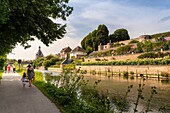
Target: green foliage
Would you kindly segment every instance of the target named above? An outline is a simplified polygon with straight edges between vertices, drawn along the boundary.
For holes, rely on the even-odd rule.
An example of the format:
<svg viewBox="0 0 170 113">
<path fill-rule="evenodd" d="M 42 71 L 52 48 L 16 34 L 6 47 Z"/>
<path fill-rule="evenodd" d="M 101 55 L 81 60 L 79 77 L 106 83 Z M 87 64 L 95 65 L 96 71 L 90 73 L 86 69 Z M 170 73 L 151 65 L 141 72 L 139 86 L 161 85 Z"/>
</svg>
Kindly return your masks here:
<svg viewBox="0 0 170 113">
<path fill-rule="evenodd" d="M 49 66 L 52 68 L 60 68 L 60 64 L 62 63 L 53 65 Z"/>
<path fill-rule="evenodd" d="M 92 41 L 96 41 L 97 45 L 97 48 L 94 49 L 97 50 L 98 46 L 100 43 L 103 44 L 107 44 L 109 40 L 108 39 L 108 34 L 109 32 L 107 27 L 103 24 L 101 25 L 99 25 L 97 31 L 95 40 Z"/>
<path fill-rule="evenodd" d="M 19 68 L 15 71 L 18 73 L 19 73 L 22 77 L 24 72 L 27 73 L 27 70 L 25 69 L 19 69 Z"/>
<path fill-rule="evenodd" d="M 122 28 L 123 29 L 118 29 L 114 32 L 114 36 L 116 41 L 113 42 L 121 41 L 128 40 L 130 39 L 130 37 L 127 30 Z"/>
<path fill-rule="evenodd" d="M 138 43 L 140 42 L 136 40 L 132 40 L 128 43 L 131 44 Z"/>
<path fill-rule="evenodd" d="M 118 108 L 120 112 L 121 113 L 124 111 L 125 105 L 128 95 L 133 87 L 133 85 L 129 85 L 131 86 L 128 86 L 128 88 L 123 98 L 120 99 L 122 100 L 116 100 L 116 102 L 118 106 Z"/>
<path fill-rule="evenodd" d="M 35 71 L 35 81 L 43 81 L 43 74 L 41 72 Z"/>
<path fill-rule="evenodd" d="M 151 38 L 164 37 L 169 37 L 170 36 L 170 32 L 163 32 L 165 33 L 160 33 L 151 35 Z"/>
<path fill-rule="evenodd" d="M 163 53 L 161 52 L 156 53 L 154 52 L 150 52 L 148 53 L 144 53 L 138 56 L 139 59 L 150 58 L 163 58 L 167 56 L 168 58 L 170 56 L 170 52 Z"/>
<path fill-rule="evenodd" d="M 107 51 L 99 52 L 93 52 L 90 54 L 88 55 L 92 57 L 97 57 L 110 56 L 112 55 L 112 50 L 105 50 Z"/>
<path fill-rule="evenodd" d="M 122 45 L 118 42 L 114 42 L 116 43 L 113 43 L 113 47 L 117 47 Z"/>
<path fill-rule="evenodd" d="M 119 29 L 114 32 L 115 33 L 108 36 L 109 32 L 107 27 L 103 24 L 102 24 L 98 26 L 97 30 L 95 30 L 90 33 L 85 37 L 84 38 L 81 42 L 81 44 L 82 48 L 86 50 L 87 53 L 88 51 L 88 54 L 93 51 L 96 50 L 98 50 L 98 46 L 101 44 L 104 45 L 108 43 L 110 42 L 108 41 L 115 42 L 131 39 L 130 38 L 128 34 L 128 31 L 125 29 Z"/>
<path fill-rule="evenodd" d="M 134 113 L 139 111 L 137 109 L 140 99 L 144 99 L 143 93 L 144 87 L 145 86 L 144 81 L 145 80 L 144 78 L 141 84 L 140 82 L 138 89 L 137 88 L 138 93 L 136 101 L 134 104 L 135 105 L 134 112 Z"/>
<path fill-rule="evenodd" d="M 45 60 L 44 62 L 43 60 L 43 65 L 45 68 L 46 69 L 52 65 L 53 63 L 53 65 L 56 64 L 50 61 L 52 60 Z"/>
<path fill-rule="evenodd" d="M 123 73 L 123 77 L 124 76 L 128 77 L 128 71 L 124 71 Z"/>
<path fill-rule="evenodd" d="M 0 70 L 0 79 L 2 79 L 2 75 L 4 71 L 2 70 Z"/>
<path fill-rule="evenodd" d="M 3 66 L 4 67 L 7 60 L 7 59 L 6 55 L 2 55 L 4 56 L 0 56 L 0 70 L 3 70 Z"/>
<path fill-rule="evenodd" d="M 84 38 L 81 42 L 81 44 L 82 48 L 86 50 L 88 53 L 88 54 L 94 50 L 97 50 L 98 49 L 98 45 L 101 43 L 102 44 L 106 44 L 108 41 L 108 34 L 109 32 L 107 28 L 104 24 L 100 24 L 102 25 L 99 25 L 97 30 L 95 30 L 90 33 L 85 37 Z"/>
<path fill-rule="evenodd" d="M 136 60 L 130 61 L 126 62 L 128 61 L 109 61 L 95 62 L 84 62 L 80 64 L 83 65 L 166 65 L 170 64 L 170 59 L 139 59 L 141 60 Z"/>
<path fill-rule="evenodd" d="M 165 72 L 161 72 L 161 76 L 164 77 L 170 77 L 170 73 Z"/>
<path fill-rule="evenodd" d="M 147 105 L 147 109 L 145 111 L 146 113 L 152 111 L 150 108 L 150 104 L 152 99 L 153 99 L 154 94 L 157 94 L 156 87 L 151 87 L 151 94 L 149 99 L 148 100 Z"/>
<path fill-rule="evenodd" d="M 49 54 L 51 55 L 47 55 L 45 58 L 46 60 L 50 60 L 55 57 L 53 54 Z"/>
<path fill-rule="evenodd" d="M 86 52 L 88 56 L 93 50 L 92 47 L 88 46 L 86 49 Z"/>
<path fill-rule="evenodd" d="M 164 39 L 158 39 L 160 40 L 155 42 L 147 41 L 149 40 L 142 42 L 138 42 L 137 44 L 137 48 L 133 51 L 137 53 L 146 52 L 154 51 L 167 50 L 169 49 L 169 42 L 167 41 L 168 42 L 161 41 Z"/>
<path fill-rule="evenodd" d="M 150 41 L 145 41 L 144 43 L 143 50 L 144 52 L 148 52 L 153 50 L 153 43 Z"/>
<path fill-rule="evenodd" d="M 42 66 L 43 64 L 43 62 L 45 58 L 41 57 L 40 57 L 34 61 L 34 64 L 38 67 Z"/>
<path fill-rule="evenodd" d="M 75 64 L 66 64 L 68 65 L 64 65 L 64 69 L 66 69 L 67 71 L 67 69 L 71 70 L 75 69 Z"/>
<path fill-rule="evenodd" d="M 131 50 L 131 46 L 129 45 L 125 45 L 127 46 L 124 46 L 117 48 L 115 52 L 117 52 L 115 53 L 119 55 L 120 54 L 126 54 Z"/>
<path fill-rule="evenodd" d="M 61 25 L 60 23 L 56 23 L 51 20 L 54 19 L 59 19 L 66 20 L 66 19 L 72 12 L 73 8 L 67 5 L 69 1 L 70 0 L 45 0 L 41 1 L 37 0 L 14 0 L 10 1 L 1 1 L 0 4 L 0 13 L 1 11 L 0 20 L 0 40 L 1 38 L 0 47 L 1 49 L 0 54 L 3 55 L 12 51 L 10 50 L 12 49 L 19 43 L 26 48 L 30 47 L 30 45 L 26 42 L 30 41 L 34 41 L 35 37 L 41 41 L 47 46 L 54 41 L 55 41 L 62 38 L 66 32 L 65 29 L 66 25 Z"/>
<path fill-rule="evenodd" d="M 51 54 L 49 55 L 44 58 L 41 57 L 35 60 L 34 63 L 37 67 L 44 66 L 45 68 L 46 69 L 52 65 L 56 65 L 54 64 L 60 65 L 61 61 L 61 58 L 60 60 L 58 56 L 55 56 Z"/>
</svg>

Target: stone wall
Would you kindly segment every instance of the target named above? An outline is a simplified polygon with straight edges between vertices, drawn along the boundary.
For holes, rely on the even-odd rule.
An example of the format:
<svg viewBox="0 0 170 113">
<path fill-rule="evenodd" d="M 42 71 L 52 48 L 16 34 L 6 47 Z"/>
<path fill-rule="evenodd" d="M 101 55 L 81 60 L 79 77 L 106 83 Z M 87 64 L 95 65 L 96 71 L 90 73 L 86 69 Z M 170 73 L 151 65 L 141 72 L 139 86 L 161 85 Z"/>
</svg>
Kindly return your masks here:
<svg viewBox="0 0 170 113">
<path fill-rule="evenodd" d="M 123 55 L 111 56 L 104 57 L 90 58 L 85 58 L 85 62 L 95 62 L 96 60 L 94 59 L 101 59 L 99 60 L 106 59 L 109 61 L 114 61 L 112 60 L 120 61 L 133 60 L 137 60 L 138 58 L 137 57 L 141 54 L 125 54 L 127 55 Z"/>
<path fill-rule="evenodd" d="M 90 71 L 95 70 L 96 72 L 99 71 L 109 71 L 107 70 L 114 72 L 112 73 L 117 73 L 121 72 L 122 73 L 124 71 L 129 71 L 127 72 L 133 71 L 134 73 L 141 74 L 159 74 L 157 73 L 161 74 L 159 73 L 164 72 L 170 73 L 170 65 L 166 66 L 162 66 L 154 65 L 155 66 L 151 65 L 143 65 L 141 66 L 76 66 L 77 70 L 79 67 L 81 70 L 85 70 Z"/>
</svg>

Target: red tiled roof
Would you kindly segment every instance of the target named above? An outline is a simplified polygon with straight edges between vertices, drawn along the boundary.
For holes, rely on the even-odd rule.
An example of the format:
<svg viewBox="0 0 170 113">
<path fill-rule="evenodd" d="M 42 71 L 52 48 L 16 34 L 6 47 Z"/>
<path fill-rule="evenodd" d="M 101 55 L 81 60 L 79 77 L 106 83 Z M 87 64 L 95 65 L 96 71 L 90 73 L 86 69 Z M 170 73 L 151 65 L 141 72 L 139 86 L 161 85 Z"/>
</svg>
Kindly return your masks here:
<svg viewBox="0 0 170 113">
<path fill-rule="evenodd" d="M 70 52 L 72 50 L 69 46 L 64 48 L 59 52 Z"/>
<path fill-rule="evenodd" d="M 72 52 L 76 52 L 79 51 L 84 52 L 86 51 L 82 48 L 78 46 L 76 48 L 72 50 Z"/>
</svg>

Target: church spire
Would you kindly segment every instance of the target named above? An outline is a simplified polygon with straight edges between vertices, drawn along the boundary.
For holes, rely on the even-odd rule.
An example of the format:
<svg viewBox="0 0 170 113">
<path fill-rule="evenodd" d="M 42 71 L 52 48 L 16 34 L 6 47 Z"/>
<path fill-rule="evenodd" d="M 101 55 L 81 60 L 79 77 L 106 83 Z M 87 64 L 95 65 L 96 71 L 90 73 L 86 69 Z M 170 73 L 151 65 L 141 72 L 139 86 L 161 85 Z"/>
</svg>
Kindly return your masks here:
<svg viewBox="0 0 170 113">
<path fill-rule="evenodd" d="M 40 57 L 43 57 L 44 56 L 41 50 L 41 47 L 39 45 L 39 49 L 37 53 L 36 54 L 36 59 Z"/>
</svg>

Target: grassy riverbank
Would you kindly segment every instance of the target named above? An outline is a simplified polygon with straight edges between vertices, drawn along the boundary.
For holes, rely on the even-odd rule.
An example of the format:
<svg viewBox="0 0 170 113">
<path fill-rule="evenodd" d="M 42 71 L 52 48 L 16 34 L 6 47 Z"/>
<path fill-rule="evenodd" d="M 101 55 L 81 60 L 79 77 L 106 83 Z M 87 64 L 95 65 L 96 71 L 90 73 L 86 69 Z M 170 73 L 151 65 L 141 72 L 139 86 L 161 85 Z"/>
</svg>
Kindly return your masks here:
<svg viewBox="0 0 170 113">
<path fill-rule="evenodd" d="M 115 111 L 111 110 L 111 106 L 109 105 L 113 104 L 110 99 L 106 96 L 102 95 L 99 95 L 98 91 L 95 88 L 100 81 L 96 81 L 95 84 L 96 85 L 92 88 L 87 88 L 85 84 L 87 84 L 86 81 L 84 81 L 82 76 L 73 75 L 75 76 L 73 76 L 69 74 L 70 73 L 64 73 L 60 78 L 58 77 L 53 77 L 57 82 L 57 78 L 60 82 L 62 80 L 63 85 L 59 87 L 59 85 L 56 86 L 50 83 L 45 83 L 42 78 L 42 73 L 36 72 L 36 78 L 34 82 L 34 85 L 41 90 L 43 94 L 47 96 L 52 102 L 54 102 L 61 111 L 63 113 L 110 113 Z M 64 77 L 65 79 L 62 78 Z"/>
</svg>

